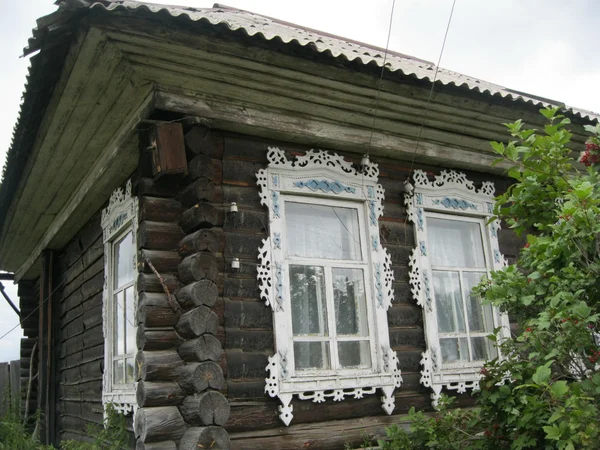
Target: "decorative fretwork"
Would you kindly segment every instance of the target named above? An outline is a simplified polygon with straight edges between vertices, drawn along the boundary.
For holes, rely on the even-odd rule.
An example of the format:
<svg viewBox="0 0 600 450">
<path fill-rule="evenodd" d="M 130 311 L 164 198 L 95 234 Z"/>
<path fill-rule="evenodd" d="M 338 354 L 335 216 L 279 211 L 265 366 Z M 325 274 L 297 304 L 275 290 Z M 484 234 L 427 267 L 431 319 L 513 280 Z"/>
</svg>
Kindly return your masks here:
<svg viewBox="0 0 600 450">
<path fill-rule="evenodd" d="M 268 167 L 257 172 L 257 181 L 260 192 L 260 203 L 269 209 L 269 235 L 259 250 L 258 281 L 261 298 L 273 309 L 276 352 L 269 360 L 265 391 L 269 396 L 280 398 L 279 417 L 287 426 L 293 418 L 292 399 L 294 395 L 301 399 L 320 403 L 327 400 L 340 401 L 348 397 L 358 398 L 381 391 L 382 408 L 389 414 L 394 410 L 394 389 L 400 386 L 402 381 L 397 356 L 390 346 L 386 311 L 391 304 L 394 295 L 393 284 L 394 279 L 391 257 L 382 246 L 379 234 L 379 219 L 383 213 L 384 188 L 376 182 L 379 172 L 377 164 L 369 163 L 364 166 L 355 165 L 336 154 L 312 150 L 289 161 L 283 150 L 272 146 L 267 151 Z M 371 277 L 367 300 L 372 302 L 374 330 L 370 330 L 370 337 L 380 346 L 371 355 L 373 367 L 340 372 L 333 378 L 330 374 L 320 375 L 318 370 L 314 370 L 310 377 L 295 375 L 291 329 L 291 308 L 285 306 L 289 304 L 289 293 L 286 255 L 287 240 L 294 238 L 285 235 L 285 208 L 285 195 L 303 196 L 304 201 L 312 197 L 340 203 L 349 200 L 353 208 L 359 205 L 368 217 L 367 223 L 360 225 L 369 255 L 370 264 L 365 272 Z"/>
<path fill-rule="evenodd" d="M 423 309 L 427 349 L 422 355 L 421 383 L 432 390 L 432 404 L 436 407 L 443 389 L 452 390 L 462 393 L 469 389 L 479 389 L 481 363 L 475 362 L 460 364 L 453 364 L 451 370 L 445 369 L 442 363 L 437 326 L 436 308 L 431 280 L 430 264 L 426 245 L 427 235 L 426 211 L 449 214 L 453 209 L 463 216 L 486 219 L 486 234 L 485 239 L 491 249 L 491 270 L 499 270 L 507 264 L 499 249 L 498 242 L 499 221 L 493 219 L 494 201 L 493 197 L 495 190 L 492 182 L 484 182 L 478 190 L 473 182 L 468 180 L 465 174 L 453 171 L 443 171 L 431 181 L 423 170 L 415 170 L 413 178 L 415 184 L 405 183 L 405 201 L 408 219 L 414 224 L 416 246 L 413 250 L 409 263 L 411 292 L 416 301 Z M 501 339 L 509 336 L 508 318 L 494 309 L 494 326 L 501 326 Z"/>
</svg>

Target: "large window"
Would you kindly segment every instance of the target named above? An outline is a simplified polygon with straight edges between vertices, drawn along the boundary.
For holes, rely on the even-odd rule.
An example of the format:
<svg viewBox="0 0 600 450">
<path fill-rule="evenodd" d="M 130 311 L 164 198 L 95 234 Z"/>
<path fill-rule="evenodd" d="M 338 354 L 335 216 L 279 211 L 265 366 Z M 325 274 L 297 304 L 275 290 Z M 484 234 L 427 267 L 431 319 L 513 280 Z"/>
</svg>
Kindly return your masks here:
<svg viewBox="0 0 600 450">
<path fill-rule="evenodd" d="M 489 276 L 489 272 L 504 267 L 504 260 L 498 249 L 499 223 L 492 219 L 494 186 L 487 181 L 478 191 L 465 175 L 453 171 L 443 172 L 431 182 L 423 171 L 417 170 L 414 177 L 415 184 L 408 186 L 406 198 L 409 218 L 413 220 L 417 245 L 411 258 L 411 289 L 417 301 L 424 309 L 424 321 L 427 349 L 422 358 L 423 369 L 421 381 L 424 385 L 433 389 L 432 402 L 436 405 L 443 388 L 463 392 L 468 388 L 478 388 L 482 364 L 487 360 L 499 356 L 496 347 L 488 337 L 497 327 L 501 327 L 501 338 L 509 336 L 508 318 L 493 307 L 482 304 L 481 299 L 472 292 L 473 287 Z"/>
<path fill-rule="evenodd" d="M 269 237 L 260 250 L 258 276 L 262 296 L 273 309 L 276 353 L 269 358 L 267 392 L 281 399 L 280 418 L 288 425 L 292 418 L 291 398 L 295 395 L 301 399 L 322 402 L 329 398 L 339 402 L 348 396 L 356 398 L 382 390 L 383 409 L 391 413 L 394 407 L 393 390 L 402 383 L 396 354 L 390 347 L 387 320 L 387 310 L 393 298 L 391 260 L 380 244 L 378 219 L 382 211 L 383 189 L 377 183 L 377 167 L 373 164 L 357 169 L 337 155 L 311 151 L 291 162 L 280 149 L 270 148 L 268 154 L 270 165 L 257 174 L 262 203 L 269 208 Z"/>
<path fill-rule="evenodd" d="M 105 283 L 103 299 L 104 317 L 105 361 L 103 387 L 103 403 L 113 403 L 116 409 L 124 413 L 134 412 L 135 406 L 135 381 L 136 323 L 135 310 L 137 301 L 135 287 L 137 275 L 136 260 L 137 249 L 135 236 L 137 221 L 137 200 L 131 196 L 131 185 L 129 181 L 125 189 L 117 189 L 111 197 L 109 205 L 103 212 L 102 218 L 105 258 Z"/>
</svg>

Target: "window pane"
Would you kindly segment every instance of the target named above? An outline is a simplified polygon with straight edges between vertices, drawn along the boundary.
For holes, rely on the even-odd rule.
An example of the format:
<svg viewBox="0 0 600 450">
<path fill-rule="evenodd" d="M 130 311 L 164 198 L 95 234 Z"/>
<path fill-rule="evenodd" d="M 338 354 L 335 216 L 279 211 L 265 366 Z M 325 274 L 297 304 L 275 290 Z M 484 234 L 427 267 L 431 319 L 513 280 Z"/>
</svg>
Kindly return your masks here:
<svg viewBox="0 0 600 450">
<path fill-rule="evenodd" d="M 134 359 L 132 358 L 127 358 L 126 361 L 126 367 L 125 365 L 126 373 L 126 383 L 132 383 L 135 381 L 134 374 Z"/>
<path fill-rule="evenodd" d="M 468 347 L 468 343 L 466 338 L 441 338 L 440 341 L 440 345 L 443 363 L 451 363 L 461 361 L 469 361 Z"/>
<path fill-rule="evenodd" d="M 124 368 L 122 359 L 117 361 L 114 361 L 113 384 L 123 384 L 124 382 Z"/>
<path fill-rule="evenodd" d="M 371 365 L 370 345 L 369 341 L 347 341 L 343 342 L 338 342 L 338 354 L 340 366 L 344 368 L 361 367 L 370 367 Z"/>
<path fill-rule="evenodd" d="M 353 208 L 343 208 L 291 202 L 285 202 L 285 208 L 288 248 L 288 254 L 292 256 L 312 258 L 317 258 L 351 260 L 362 260 L 358 220 L 358 211 Z"/>
<path fill-rule="evenodd" d="M 476 268 L 485 267 L 481 231 L 479 223 L 470 222 L 455 220 L 451 220 L 429 217 L 427 221 L 429 244 L 429 248 L 431 260 L 431 264 L 435 266 L 446 266 Z"/>
<path fill-rule="evenodd" d="M 114 244 L 114 261 L 115 265 L 114 272 L 115 276 L 114 287 L 117 288 L 134 280 L 134 272 L 133 261 L 134 253 L 133 233 L 130 231 L 119 241 Z"/>
<path fill-rule="evenodd" d="M 114 325 L 113 332 L 114 352 L 114 356 L 121 355 L 125 354 L 124 353 L 124 293 L 125 292 L 121 291 L 113 296 L 114 302 Z"/>
<path fill-rule="evenodd" d="M 469 323 L 469 328 L 471 332 L 493 331 L 493 322 L 492 309 L 491 305 L 482 305 L 479 296 L 470 293 L 473 287 L 477 285 L 486 274 L 485 273 L 463 272 L 464 291 L 466 296 L 467 304 L 467 312 Z"/>
<path fill-rule="evenodd" d="M 458 272 L 446 272 L 433 270 L 433 277 L 434 293 L 435 297 L 438 321 L 438 329 L 441 333 L 458 332 L 466 332 L 465 325 L 462 298 L 461 294 L 459 276 Z"/>
<path fill-rule="evenodd" d="M 332 270 L 333 286 L 337 335 L 351 335 L 368 336 L 368 329 L 366 303 L 363 269 L 333 268 Z"/>
<path fill-rule="evenodd" d="M 475 337 L 471 339 L 471 343 L 473 355 L 473 360 L 483 360 L 495 358 L 497 355 L 496 349 L 492 341 L 491 341 L 486 337 Z"/>
<path fill-rule="evenodd" d="M 125 328 L 126 346 L 125 350 L 126 354 L 133 354 L 136 350 L 136 338 L 135 333 L 136 331 L 135 326 L 134 297 L 133 286 L 131 286 L 125 290 L 125 311 L 126 315 Z"/>
<path fill-rule="evenodd" d="M 294 342 L 294 357 L 295 367 L 297 370 L 308 369 L 329 369 L 330 365 L 329 348 L 329 341 L 324 341 L 322 342 Z"/>
<path fill-rule="evenodd" d="M 290 290 L 292 309 L 292 326 L 294 335 L 311 335 L 326 336 L 328 333 L 325 283 L 323 267 L 313 266 L 289 265 L 290 286 Z"/>
</svg>

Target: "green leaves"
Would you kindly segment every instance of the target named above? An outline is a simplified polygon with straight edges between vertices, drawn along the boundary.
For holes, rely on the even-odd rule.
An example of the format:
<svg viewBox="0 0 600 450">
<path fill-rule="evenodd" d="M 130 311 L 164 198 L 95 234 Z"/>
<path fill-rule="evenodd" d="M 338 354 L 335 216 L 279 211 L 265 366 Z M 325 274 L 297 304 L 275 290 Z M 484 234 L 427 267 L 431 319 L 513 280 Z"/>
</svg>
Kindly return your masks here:
<svg viewBox="0 0 600 450">
<path fill-rule="evenodd" d="M 547 364 L 538 368 L 532 377 L 533 382 L 537 384 L 538 385 L 546 385 L 551 375 L 551 371 Z"/>
</svg>

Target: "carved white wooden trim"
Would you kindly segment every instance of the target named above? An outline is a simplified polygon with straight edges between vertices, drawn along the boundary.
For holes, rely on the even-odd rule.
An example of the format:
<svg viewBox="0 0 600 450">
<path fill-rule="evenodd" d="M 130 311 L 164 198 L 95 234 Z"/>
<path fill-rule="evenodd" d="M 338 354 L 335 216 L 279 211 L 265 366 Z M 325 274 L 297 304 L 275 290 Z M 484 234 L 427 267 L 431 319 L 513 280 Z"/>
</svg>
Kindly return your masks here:
<svg viewBox="0 0 600 450">
<path fill-rule="evenodd" d="M 269 235 L 259 250 L 258 281 L 262 300 L 273 310 L 276 352 L 268 361 L 265 392 L 281 400 L 280 419 L 288 426 L 293 417 L 292 399 L 295 394 L 300 399 L 320 403 L 329 398 L 339 402 L 346 397 L 361 398 L 380 389 L 383 409 L 390 415 L 394 408 L 394 388 L 400 387 L 402 380 L 396 353 L 390 349 L 387 312 L 394 295 L 392 284 L 394 279 L 390 256 L 380 243 L 379 230 L 379 219 L 383 212 L 384 189 L 377 182 L 379 171 L 377 164 L 371 163 L 359 169 L 335 153 L 311 150 L 293 160 L 289 160 L 281 149 L 269 146 L 267 155 L 269 166 L 256 172 L 261 204 L 269 209 Z M 365 232 L 361 237 L 369 254 L 370 263 L 366 269 L 366 287 L 370 312 L 369 323 L 375 326 L 370 331 L 372 346 L 372 368 L 347 370 L 334 374 L 320 375 L 318 370 L 312 371 L 310 376 L 295 373 L 293 366 L 293 353 L 291 315 L 288 280 L 285 262 L 286 237 L 282 217 L 283 213 L 282 196 L 291 194 L 311 198 L 326 198 L 347 201 L 364 213 Z"/>
<path fill-rule="evenodd" d="M 124 414 L 135 414 L 137 407 L 137 403 L 134 383 L 127 389 L 114 389 L 112 380 L 113 356 L 113 344 L 112 340 L 114 321 L 111 313 L 113 300 L 108 287 L 112 281 L 109 276 L 111 272 L 109 257 L 113 240 L 129 227 L 132 231 L 134 246 L 137 246 L 138 204 L 138 199 L 132 196 L 132 189 L 131 180 L 128 180 L 124 189 L 118 187 L 111 195 L 108 206 L 102 211 L 101 224 L 103 231 L 104 255 L 104 273 L 103 306 L 104 364 L 102 400 L 104 405 L 111 403 L 117 412 Z M 134 311 L 137 311 L 137 290 L 134 282 Z M 134 254 L 133 266 L 137 268 L 137 248 Z"/>
<path fill-rule="evenodd" d="M 484 182 L 479 189 L 461 173 L 453 171 L 443 171 L 431 181 L 422 170 L 415 170 L 413 174 L 413 184 L 407 183 L 405 187 L 405 201 L 408 219 L 413 222 L 416 246 L 409 261 L 410 271 L 409 281 L 412 294 L 416 301 L 423 309 L 427 350 L 422 355 L 421 384 L 434 390 L 431 395 L 433 407 L 437 407 L 442 389 L 453 390 L 462 393 L 468 389 L 479 390 L 480 371 L 484 362 L 465 363 L 464 367 L 448 369 L 442 368 L 431 272 L 426 245 L 427 237 L 426 212 L 434 212 L 446 214 L 485 218 L 487 223 L 493 215 L 495 189 L 492 182 Z M 491 270 L 499 270 L 506 266 L 506 260 L 500 253 L 498 240 L 499 222 L 494 220 L 486 224 L 486 243 L 491 253 Z M 510 337 L 509 318 L 494 307 L 494 326 L 501 326 L 501 340 Z"/>
</svg>

